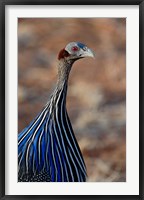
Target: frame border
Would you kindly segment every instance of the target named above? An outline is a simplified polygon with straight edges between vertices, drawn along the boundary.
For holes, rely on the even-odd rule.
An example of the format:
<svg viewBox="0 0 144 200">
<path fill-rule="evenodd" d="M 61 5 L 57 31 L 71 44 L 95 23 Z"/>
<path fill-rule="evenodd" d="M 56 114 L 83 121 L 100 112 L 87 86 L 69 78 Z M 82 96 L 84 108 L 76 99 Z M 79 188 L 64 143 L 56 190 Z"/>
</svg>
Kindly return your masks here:
<svg viewBox="0 0 144 200">
<path fill-rule="evenodd" d="M 10 200 L 21 199 L 25 200 L 34 199 L 40 200 L 43 199 L 78 199 L 84 199 L 119 200 L 142 200 L 144 196 L 144 186 L 143 182 L 144 178 L 143 172 L 144 164 L 143 154 L 144 150 L 143 143 L 144 136 L 143 135 L 144 127 L 143 123 L 144 105 L 144 77 L 143 79 L 144 71 L 143 67 L 144 65 L 144 60 L 143 56 L 144 52 L 144 0 L 90 0 L 86 2 L 83 0 L 70 0 L 67 4 L 65 0 L 60 1 L 58 0 L 41 0 L 43 1 L 37 0 L 33 1 L 23 0 L 22 1 L 16 0 L 0 0 L 0 58 L 0 98 L 0 120 L 1 124 L 0 129 L 0 183 L 0 199 Z M 139 110 L 139 166 L 140 173 L 139 178 L 139 195 L 91 195 L 93 196 L 85 195 L 72 195 L 74 196 L 68 195 L 6 195 L 5 192 L 5 124 L 5 83 L 5 5 L 139 5 L 139 53 Z"/>
</svg>

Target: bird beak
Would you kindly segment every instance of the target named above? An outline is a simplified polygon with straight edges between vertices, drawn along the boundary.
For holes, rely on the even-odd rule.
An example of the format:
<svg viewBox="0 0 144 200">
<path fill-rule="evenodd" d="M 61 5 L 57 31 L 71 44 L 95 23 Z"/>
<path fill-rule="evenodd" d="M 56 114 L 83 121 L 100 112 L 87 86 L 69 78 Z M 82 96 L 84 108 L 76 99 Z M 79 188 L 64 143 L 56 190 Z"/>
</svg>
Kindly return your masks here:
<svg viewBox="0 0 144 200">
<path fill-rule="evenodd" d="M 95 56 L 94 52 L 90 49 L 88 48 L 87 50 L 83 52 L 82 57 L 91 57 L 95 58 Z"/>
</svg>

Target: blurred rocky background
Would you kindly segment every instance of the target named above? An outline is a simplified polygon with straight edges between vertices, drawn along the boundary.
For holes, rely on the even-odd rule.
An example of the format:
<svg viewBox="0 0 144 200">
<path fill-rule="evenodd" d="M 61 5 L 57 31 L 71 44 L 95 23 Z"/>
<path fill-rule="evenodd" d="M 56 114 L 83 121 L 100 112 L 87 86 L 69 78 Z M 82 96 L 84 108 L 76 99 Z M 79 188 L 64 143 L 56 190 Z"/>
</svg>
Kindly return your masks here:
<svg viewBox="0 0 144 200">
<path fill-rule="evenodd" d="M 126 20 L 123 18 L 95 18 L 91 19 L 73 18 L 46 18 L 19 18 L 18 23 L 18 112 L 18 128 L 20 132 L 41 110 L 48 100 L 50 95 L 55 88 L 57 77 L 57 54 L 68 43 L 72 41 L 78 41 L 83 43 L 95 51 L 96 55 L 95 59 L 86 58 L 78 61 L 75 63 L 70 74 L 67 101 L 67 108 L 73 127 L 76 136 L 83 154 L 87 166 L 88 176 L 88 181 L 101 182 L 122 182 L 126 181 Z"/>
</svg>

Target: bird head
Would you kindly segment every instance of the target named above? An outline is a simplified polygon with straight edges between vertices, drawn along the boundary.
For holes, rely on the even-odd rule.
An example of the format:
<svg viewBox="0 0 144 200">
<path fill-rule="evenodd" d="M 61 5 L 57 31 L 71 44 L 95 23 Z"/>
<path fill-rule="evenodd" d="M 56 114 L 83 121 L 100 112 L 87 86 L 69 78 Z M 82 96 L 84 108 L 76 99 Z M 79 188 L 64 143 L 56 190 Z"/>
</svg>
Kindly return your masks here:
<svg viewBox="0 0 144 200">
<path fill-rule="evenodd" d="M 60 51 L 58 57 L 59 60 L 64 59 L 72 61 L 72 62 L 79 59 L 87 57 L 94 57 L 94 54 L 92 50 L 90 49 L 85 45 L 79 42 L 72 42 L 68 44 L 67 44 L 65 48 Z"/>
</svg>

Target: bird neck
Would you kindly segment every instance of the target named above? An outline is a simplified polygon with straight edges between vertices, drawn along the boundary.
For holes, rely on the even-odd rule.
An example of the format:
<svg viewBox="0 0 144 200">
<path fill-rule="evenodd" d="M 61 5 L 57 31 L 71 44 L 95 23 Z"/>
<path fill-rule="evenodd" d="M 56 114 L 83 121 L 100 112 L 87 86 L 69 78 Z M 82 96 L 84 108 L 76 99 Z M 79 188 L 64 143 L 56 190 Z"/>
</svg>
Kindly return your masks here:
<svg viewBox="0 0 144 200">
<path fill-rule="evenodd" d="M 73 63 L 67 61 L 63 59 L 59 61 L 58 66 L 58 79 L 55 91 L 54 92 L 52 95 L 51 102 L 52 105 L 61 105 L 62 101 L 63 102 L 65 103 L 63 105 L 65 109 L 65 107 L 66 101 L 67 89 L 69 74 Z M 52 107 L 52 113 L 55 110 L 53 106 Z"/>
<path fill-rule="evenodd" d="M 65 87 L 67 87 L 68 80 L 70 71 L 73 63 L 72 61 L 68 61 L 63 59 L 59 61 L 58 68 L 58 74 L 57 89 L 60 90 L 61 90 Z"/>
</svg>

